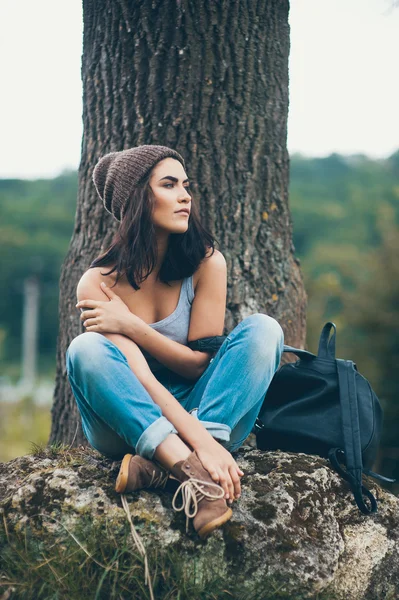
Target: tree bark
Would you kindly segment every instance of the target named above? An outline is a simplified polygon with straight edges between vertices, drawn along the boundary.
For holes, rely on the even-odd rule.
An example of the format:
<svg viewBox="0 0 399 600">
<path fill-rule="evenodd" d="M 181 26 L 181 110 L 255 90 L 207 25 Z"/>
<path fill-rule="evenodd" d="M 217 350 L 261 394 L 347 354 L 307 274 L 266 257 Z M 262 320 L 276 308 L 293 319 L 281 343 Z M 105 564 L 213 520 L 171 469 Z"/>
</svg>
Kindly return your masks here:
<svg viewBox="0 0 399 600">
<path fill-rule="evenodd" d="M 306 296 L 292 242 L 292 225 L 288 203 L 289 158 L 286 146 L 288 109 L 289 5 L 287 0 L 232 1 L 192 0 L 135 1 L 131 0 L 83 0 L 84 32 L 82 64 L 84 126 L 75 227 L 68 252 L 61 271 L 59 313 L 60 325 L 57 346 L 57 368 L 50 442 L 86 443 L 81 430 L 75 402 L 66 376 L 65 353 L 70 341 L 83 331 L 76 305 L 76 284 L 92 260 L 109 245 L 118 224 L 104 209 L 92 182 L 93 168 L 100 157 L 109 152 L 144 144 L 162 144 L 176 149 L 184 158 L 194 194 L 199 201 L 202 221 L 215 236 L 228 265 L 228 290 L 225 333 L 229 332 L 245 317 L 256 312 L 268 313 L 280 321 L 286 336 L 286 343 L 300 346 L 304 343 Z"/>
</svg>

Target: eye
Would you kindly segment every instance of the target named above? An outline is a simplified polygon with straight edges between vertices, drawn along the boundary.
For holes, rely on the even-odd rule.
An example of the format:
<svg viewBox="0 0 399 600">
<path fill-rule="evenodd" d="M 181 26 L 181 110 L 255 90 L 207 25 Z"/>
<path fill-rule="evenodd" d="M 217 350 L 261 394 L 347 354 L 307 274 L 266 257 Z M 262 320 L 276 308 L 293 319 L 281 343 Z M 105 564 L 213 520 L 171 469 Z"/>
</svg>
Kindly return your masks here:
<svg viewBox="0 0 399 600">
<path fill-rule="evenodd" d="M 172 183 L 168 183 L 170 184 L 165 184 L 164 187 L 172 186 L 172 188 L 174 184 Z M 187 189 L 191 189 L 189 188 L 191 187 L 189 183 L 188 185 L 184 186 L 186 190 Z"/>
</svg>

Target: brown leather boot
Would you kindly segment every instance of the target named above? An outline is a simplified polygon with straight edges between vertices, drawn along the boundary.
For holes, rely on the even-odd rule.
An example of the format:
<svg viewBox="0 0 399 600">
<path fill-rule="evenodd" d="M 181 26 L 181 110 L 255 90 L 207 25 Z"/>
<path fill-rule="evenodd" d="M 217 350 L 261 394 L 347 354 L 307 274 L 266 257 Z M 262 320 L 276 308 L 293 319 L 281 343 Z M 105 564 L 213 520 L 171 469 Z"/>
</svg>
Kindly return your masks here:
<svg viewBox="0 0 399 600">
<path fill-rule="evenodd" d="M 119 493 L 131 492 L 142 489 L 165 488 L 169 478 L 169 472 L 165 469 L 160 464 L 142 457 L 138 455 L 126 454 L 122 461 L 115 487 L 115 491 Z"/>
<path fill-rule="evenodd" d="M 232 517 L 232 510 L 227 505 L 224 489 L 220 485 L 215 483 L 209 473 L 203 466 L 195 451 L 193 451 L 187 459 L 178 462 L 171 468 L 171 474 L 182 482 L 176 491 L 172 503 L 173 509 L 177 511 L 184 510 L 186 515 L 186 533 L 188 529 L 189 518 L 193 518 L 193 524 L 194 528 L 200 537 L 204 539 L 215 529 L 222 525 Z M 176 507 L 176 499 L 181 492 L 183 501 L 180 507 Z M 191 503 L 193 506 L 191 511 Z"/>
</svg>

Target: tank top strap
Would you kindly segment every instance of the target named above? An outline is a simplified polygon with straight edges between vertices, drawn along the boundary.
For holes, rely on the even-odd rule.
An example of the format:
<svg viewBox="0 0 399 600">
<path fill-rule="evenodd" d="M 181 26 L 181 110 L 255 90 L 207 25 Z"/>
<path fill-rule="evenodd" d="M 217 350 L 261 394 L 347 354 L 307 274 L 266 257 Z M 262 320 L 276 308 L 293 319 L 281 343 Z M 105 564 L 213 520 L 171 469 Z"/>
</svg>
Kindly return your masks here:
<svg viewBox="0 0 399 600">
<path fill-rule="evenodd" d="M 193 279 L 193 275 L 192 275 L 184 280 L 184 285 L 186 285 L 187 298 L 190 305 L 192 304 L 195 295 L 194 290 Z"/>
</svg>

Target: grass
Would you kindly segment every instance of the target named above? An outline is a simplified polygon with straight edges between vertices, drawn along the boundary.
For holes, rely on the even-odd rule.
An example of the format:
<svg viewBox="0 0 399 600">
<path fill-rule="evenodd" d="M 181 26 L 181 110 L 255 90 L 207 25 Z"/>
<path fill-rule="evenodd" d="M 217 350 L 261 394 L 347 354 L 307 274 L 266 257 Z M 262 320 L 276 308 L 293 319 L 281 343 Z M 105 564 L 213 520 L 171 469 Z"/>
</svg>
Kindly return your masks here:
<svg viewBox="0 0 399 600">
<path fill-rule="evenodd" d="M 51 423 L 51 417 L 50 408 L 46 406 L 37 405 L 33 402 L 32 397 L 27 395 L 17 402 L 12 403 L 0 402 L 0 462 L 7 462 L 12 459 L 29 453 L 33 444 L 45 444 L 49 438 Z"/>
<path fill-rule="evenodd" d="M 178 542 L 164 549 L 148 543 L 152 536 L 147 536 L 146 549 L 150 582 L 145 580 L 145 559 L 133 541 L 127 520 L 125 525 L 108 519 L 94 520 L 91 515 L 82 515 L 72 532 L 67 528 L 58 512 L 52 512 L 43 504 L 37 508 L 37 514 L 16 523 L 7 517 L 7 501 L 0 511 L 0 599 L 23 600 L 209 600 L 304 600 L 303 594 L 287 595 L 286 588 L 287 581 L 265 575 L 249 595 L 234 579 L 226 579 L 221 573 L 211 551 L 199 561 Z M 42 457 L 57 458 L 58 466 L 75 465 L 91 450 L 83 447 L 73 448 L 61 443 L 47 446 L 43 443 L 32 443 L 31 454 Z M 53 522 L 56 527 L 50 532 L 42 527 L 41 513 L 45 513 L 46 522 Z M 135 519 L 135 528 L 140 536 L 145 527 L 154 527 Z M 313 600 L 334 600 L 334 596 L 318 594 Z"/>
<path fill-rule="evenodd" d="M 143 600 L 154 598 L 165 600 L 178 598 L 182 600 L 212 600 L 237 598 L 234 594 L 226 590 L 226 583 L 208 570 L 206 580 L 201 582 L 195 581 L 195 573 L 190 573 L 185 569 L 180 556 L 176 550 L 159 554 L 156 548 L 147 550 L 150 576 L 152 581 L 153 597 L 144 579 L 144 566 L 142 557 L 131 544 L 130 535 L 127 529 L 122 537 L 116 538 L 111 528 L 100 539 L 93 535 L 80 545 L 67 533 L 50 544 L 44 544 L 32 532 L 31 527 L 27 524 L 21 532 L 8 533 L 3 529 L 0 538 L 2 562 L 0 585 L 0 593 L 13 587 L 14 591 L 12 597 L 26 600 L 57 599 L 79 600 L 116 599 L 124 598 Z"/>
<path fill-rule="evenodd" d="M 110 527 L 100 540 L 96 535 L 89 536 L 81 546 L 67 533 L 50 544 L 45 544 L 33 534 L 30 526 L 26 525 L 22 531 L 11 534 L 2 529 L 0 537 L 2 564 L 0 571 L 0 593 L 13 589 L 11 599 L 36 600 L 175 600 L 301 600 L 305 597 L 300 593 L 288 596 L 282 590 L 284 584 L 266 576 L 252 595 L 247 595 L 222 579 L 213 569 L 211 556 L 205 572 L 186 569 L 178 550 L 158 552 L 156 548 L 147 549 L 153 595 L 144 579 L 144 566 L 142 557 L 132 545 L 127 529 L 123 535 L 117 538 Z M 319 594 L 313 600 L 333 600 L 334 596 Z M 84 531 L 87 524 L 82 524 L 80 535 L 81 539 Z"/>
</svg>

